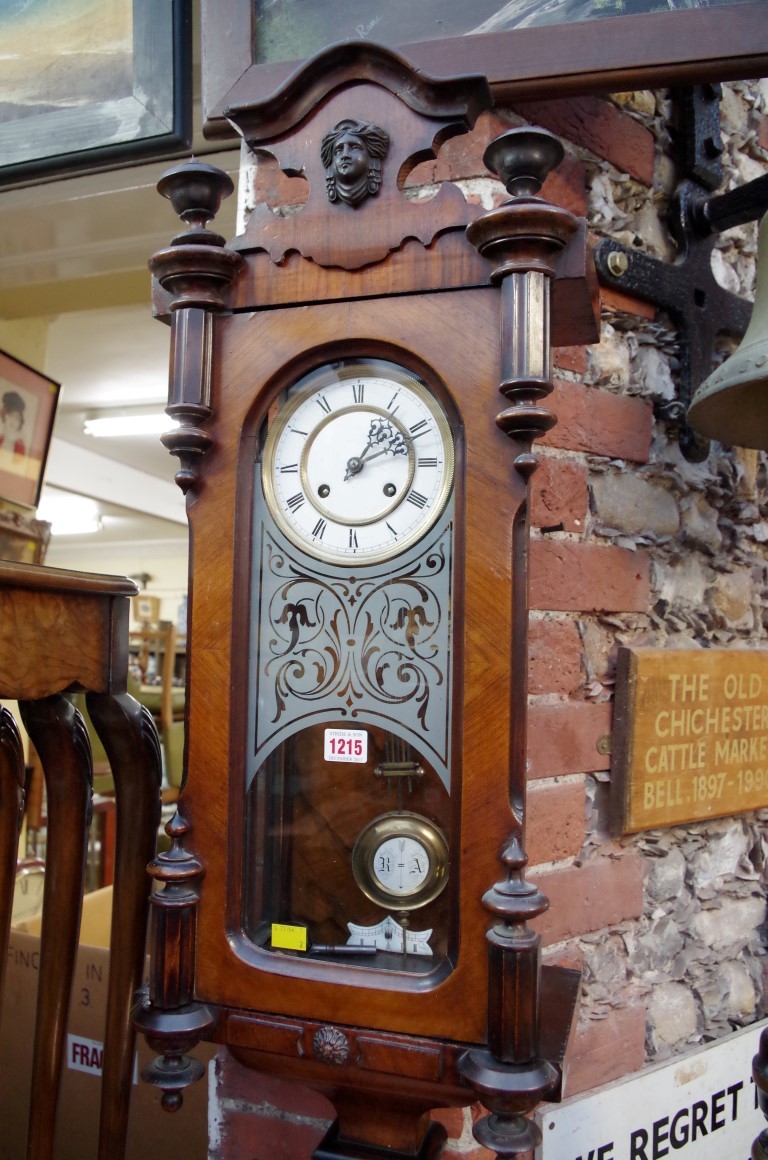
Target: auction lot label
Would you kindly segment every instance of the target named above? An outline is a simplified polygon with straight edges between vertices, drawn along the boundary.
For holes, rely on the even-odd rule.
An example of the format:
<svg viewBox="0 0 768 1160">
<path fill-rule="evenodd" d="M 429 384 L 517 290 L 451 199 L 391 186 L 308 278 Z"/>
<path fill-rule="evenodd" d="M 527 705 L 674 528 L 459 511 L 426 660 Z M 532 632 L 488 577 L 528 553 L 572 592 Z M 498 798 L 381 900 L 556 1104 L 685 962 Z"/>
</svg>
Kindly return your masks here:
<svg viewBox="0 0 768 1160">
<path fill-rule="evenodd" d="M 751 1072 L 752 1057 L 756 1054 L 761 1030 L 768 1024 L 768 1019 L 695 1052 L 646 1069 L 620 1081 L 555 1105 L 543 1103 L 535 1115 L 543 1135 L 542 1145 L 535 1151 L 536 1160 L 743 1160 L 750 1160 L 752 1141 L 767 1125 L 758 1107 Z"/>
<path fill-rule="evenodd" d="M 729 650 L 719 649 L 669 650 L 619 649 L 612 749 L 612 802 L 615 825 L 624 833 L 729 815 L 768 806 L 768 650 Z"/>
</svg>

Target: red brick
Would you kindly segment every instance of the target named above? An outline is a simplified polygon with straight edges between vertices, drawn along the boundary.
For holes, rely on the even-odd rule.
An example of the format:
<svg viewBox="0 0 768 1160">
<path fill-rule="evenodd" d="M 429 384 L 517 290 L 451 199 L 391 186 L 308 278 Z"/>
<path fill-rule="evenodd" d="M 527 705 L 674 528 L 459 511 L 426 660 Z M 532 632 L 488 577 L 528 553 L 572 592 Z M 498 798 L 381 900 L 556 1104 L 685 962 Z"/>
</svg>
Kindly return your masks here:
<svg viewBox="0 0 768 1160">
<path fill-rule="evenodd" d="M 227 1113 L 221 1127 L 220 1146 L 216 1160 L 297 1160 L 301 1157 L 310 1157 L 326 1133 L 326 1126 L 295 1122 L 282 1118 L 269 1118 L 238 1110 Z"/>
<path fill-rule="evenodd" d="M 644 301 L 632 295 L 611 288 L 600 286 L 600 298 L 602 307 L 623 313 L 627 313 L 651 320 L 655 318 L 657 308 L 655 304 Z"/>
<path fill-rule="evenodd" d="M 544 965 L 562 967 L 583 972 L 584 956 L 582 946 L 577 942 L 559 944 L 544 951 L 542 957 Z"/>
<path fill-rule="evenodd" d="M 257 154 L 254 163 L 253 187 L 255 200 L 259 202 L 263 201 L 271 207 L 306 204 L 310 192 L 308 180 L 299 176 L 292 177 L 283 172 L 276 158 L 268 154 Z"/>
<path fill-rule="evenodd" d="M 645 1063 L 646 1012 L 644 1006 L 637 1005 L 613 1008 L 605 1019 L 586 1020 L 578 1024 L 568 1048 L 565 1063 L 566 1072 L 564 1094 L 566 1098 L 620 1078 L 643 1067 Z"/>
<path fill-rule="evenodd" d="M 440 1109 L 432 1112 L 431 1117 L 443 1123 L 449 1133 L 449 1138 L 440 1154 L 441 1160 L 492 1160 L 496 1154 L 478 1145 L 470 1135 L 471 1126 L 489 1113 L 479 1102 L 466 1109 Z"/>
<path fill-rule="evenodd" d="M 440 1153 L 440 1160 L 494 1160 L 497 1154 L 478 1145 L 471 1147 L 468 1151 L 449 1141 Z"/>
<path fill-rule="evenodd" d="M 550 456 L 541 456 L 539 466 L 532 479 L 531 500 L 531 520 L 534 527 L 562 530 L 572 532 L 583 532 L 589 507 L 586 464 L 566 459 L 557 459 Z"/>
<path fill-rule="evenodd" d="M 529 711 L 528 736 L 528 779 L 536 779 L 573 773 L 586 773 L 610 769 L 610 754 L 598 751 L 598 743 L 602 737 L 610 736 L 613 716 L 613 707 L 611 703 L 570 702 L 551 705 L 531 705 Z"/>
<path fill-rule="evenodd" d="M 570 782 L 562 784 L 548 784 L 530 787 L 527 797 L 527 813 L 526 850 L 531 864 L 561 860 L 577 855 L 584 842 L 585 795 L 583 782 Z"/>
<path fill-rule="evenodd" d="M 330 1121 L 335 1118 L 335 1112 L 329 1101 L 319 1093 L 307 1087 L 244 1066 L 224 1048 L 220 1048 L 217 1054 L 216 1073 L 218 1094 L 220 1099 L 236 1100 L 242 1105 L 251 1104 L 255 1107 L 267 1103 L 282 1113 L 295 1114 Z"/>
<path fill-rule="evenodd" d="M 471 1147 L 468 1152 L 461 1147 L 458 1151 L 455 1143 L 448 1142 L 440 1153 L 440 1160 L 494 1160 L 497 1154 L 478 1145 Z"/>
<path fill-rule="evenodd" d="M 444 1126 L 447 1132 L 449 1140 L 459 1140 L 463 1134 L 465 1118 L 464 1115 L 465 1109 L 462 1107 L 450 1107 L 448 1108 L 439 1108 L 433 1109 L 430 1113 L 430 1119 L 440 1123 Z"/>
<path fill-rule="evenodd" d="M 550 909 L 533 923 L 542 935 L 542 944 L 546 945 L 613 926 L 642 915 L 643 897 L 644 859 L 632 852 L 620 857 L 598 856 L 587 864 L 553 871 L 532 870 L 529 876 L 549 899 Z"/>
<path fill-rule="evenodd" d="M 492 113 L 483 113 L 472 131 L 449 139 L 440 149 L 436 158 L 422 162 L 409 173 L 406 184 L 410 186 L 450 180 L 465 180 L 490 175 L 483 161 L 483 155 L 489 142 L 500 133 L 510 127 L 510 121 L 501 119 Z M 584 166 L 578 158 L 566 157 L 560 166 L 548 177 L 541 195 L 581 217 L 586 214 L 586 195 Z"/>
<path fill-rule="evenodd" d="M 758 136 L 760 147 L 764 149 L 768 150 L 768 117 L 763 117 L 760 122 Z"/>
<path fill-rule="evenodd" d="M 300 1156 L 310 1156 L 335 1117 L 335 1112 L 328 1100 L 314 1090 L 248 1068 L 241 1064 L 223 1047 L 217 1053 L 216 1080 L 221 1112 L 220 1145 L 215 1154 L 215 1160 L 293 1160 Z"/>
<path fill-rule="evenodd" d="M 553 393 L 547 401 L 547 405 L 558 418 L 557 426 L 540 441 L 541 445 L 629 460 L 633 462 L 646 463 L 649 457 L 653 423 L 652 406 L 647 400 L 619 395 L 593 387 L 586 387 L 576 383 L 555 381 Z"/>
<path fill-rule="evenodd" d="M 534 694 L 554 693 L 568 696 L 578 691 L 583 683 L 581 639 L 575 622 L 570 619 L 544 620 L 532 619 L 529 626 L 529 693 Z"/>
<path fill-rule="evenodd" d="M 540 125 L 578 145 L 582 146 L 649 186 L 653 183 L 654 173 L 654 139 L 652 133 L 643 125 L 608 101 L 591 95 L 562 100 L 516 102 L 514 108 L 528 123 Z"/>
<path fill-rule="evenodd" d="M 649 558 L 645 551 L 579 542 L 539 538 L 530 543 L 530 607 L 537 610 L 594 612 L 599 611 L 647 612 L 650 596 Z"/>
<path fill-rule="evenodd" d="M 587 367 L 586 349 L 582 346 L 553 347 L 553 363 L 556 368 L 567 370 L 580 374 L 585 374 Z"/>
</svg>

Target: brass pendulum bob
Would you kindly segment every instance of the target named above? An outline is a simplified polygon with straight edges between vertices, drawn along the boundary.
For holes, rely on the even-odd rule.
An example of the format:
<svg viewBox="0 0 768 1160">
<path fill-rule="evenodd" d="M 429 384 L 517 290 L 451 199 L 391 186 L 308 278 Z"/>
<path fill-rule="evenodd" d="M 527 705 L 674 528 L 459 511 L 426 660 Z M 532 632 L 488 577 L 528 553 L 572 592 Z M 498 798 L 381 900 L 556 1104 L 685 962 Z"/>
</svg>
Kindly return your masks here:
<svg viewBox="0 0 768 1160">
<path fill-rule="evenodd" d="M 738 349 L 699 386 L 688 412 L 689 425 L 703 435 L 729 445 L 768 449 L 768 214 L 763 219 L 759 232 L 755 297 L 750 323 Z"/>
</svg>

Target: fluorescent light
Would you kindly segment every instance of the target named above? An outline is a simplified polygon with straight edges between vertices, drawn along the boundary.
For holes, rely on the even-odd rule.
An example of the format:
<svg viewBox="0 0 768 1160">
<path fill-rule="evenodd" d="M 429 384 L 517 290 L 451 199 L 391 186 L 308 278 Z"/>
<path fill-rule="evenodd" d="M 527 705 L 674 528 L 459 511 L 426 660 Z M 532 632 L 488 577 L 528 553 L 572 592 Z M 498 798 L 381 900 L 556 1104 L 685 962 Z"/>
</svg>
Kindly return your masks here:
<svg viewBox="0 0 768 1160">
<path fill-rule="evenodd" d="M 120 437 L 148 435 L 156 436 L 179 426 L 178 422 L 169 419 L 164 413 L 131 414 L 104 416 L 84 420 L 84 434 L 96 437 Z"/>
<path fill-rule="evenodd" d="M 74 495 L 54 496 L 47 495 L 43 497 L 37 511 L 37 518 L 52 523 L 52 535 L 76 535 L 96 533 L 101 530 L 102 523 L 97 504 L 88 498 Z"/>
</svg>

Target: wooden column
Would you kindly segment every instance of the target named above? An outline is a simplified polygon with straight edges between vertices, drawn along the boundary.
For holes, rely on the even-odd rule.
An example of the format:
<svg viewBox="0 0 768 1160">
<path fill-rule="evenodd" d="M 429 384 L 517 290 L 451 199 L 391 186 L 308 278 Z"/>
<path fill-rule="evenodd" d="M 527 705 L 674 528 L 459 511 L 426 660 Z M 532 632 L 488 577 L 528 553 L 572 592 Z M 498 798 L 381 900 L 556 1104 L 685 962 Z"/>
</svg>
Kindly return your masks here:
<svg viewBox="0 0 768 1160">
<path fill-rule="evenodd" d="M 500 176 L 511 196 L 508 202 L 473 222 L 466 234 L 481 254 L 494 262 L 492 279 L 501 289 L 501 393 L 508 405 L 496 418 L 497 425 L 515 443 L 514 469 L 526 483 L 526 499 L 514 515 L 512 589 L 514 631 L 510 664 L 510 736 L 509 773 L 510 835 L 499 856 L 506 874 L 482 898 L 495 922 L 487 932 L 489 984 L 487 1048 L 467 1052 L 461 1071 L 491 1113 L 474 1125 L 476 1139 L 502 1158 L 529 1152 L 541 1141 L 539 1129 L 526 1116 L 538 1102 L 556 1092 L 560 1079 L 559 1067 L 541 1057 L 541 986 L 540 937 L 526 924 L 549 908 L 547 897 L 525 878 L 525 780 L 526 776 L 529 481 L 539 462 L 532 450 L 533 440 L 545 434 L 557 420 L 540 402 L 552 391 L 550 360 L 550 296 L 555 256 L 577 230 L 579 221 L 570 213 L 536 197 L 548 172 L 562 160 L 564 150 L 556 138 L 541 130 L 521 129 L 506 132 L 489 144 L 484 159 L 489 168 Z"/>
</svg>

